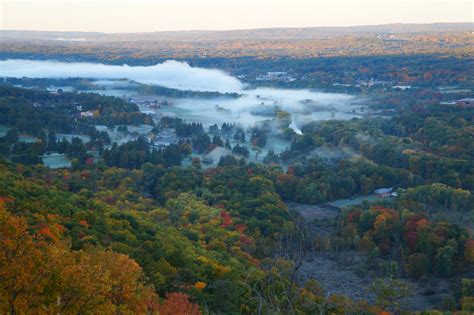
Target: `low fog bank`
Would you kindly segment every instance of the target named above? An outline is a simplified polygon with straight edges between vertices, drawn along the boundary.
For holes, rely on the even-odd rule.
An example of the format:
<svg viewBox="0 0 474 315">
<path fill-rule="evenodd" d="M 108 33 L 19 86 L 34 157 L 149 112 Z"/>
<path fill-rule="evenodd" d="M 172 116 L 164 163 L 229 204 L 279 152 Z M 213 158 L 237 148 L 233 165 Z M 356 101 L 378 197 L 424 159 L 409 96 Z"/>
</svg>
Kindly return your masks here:
<svg viewBox="0 0 474 315">
<path fill-rule="evenodd" d="M 54 38 L 53 40 L 58 41 L 65 41 L 78 42 L 82 42 L 86 41 L 86 38 L 82 37 L 78 38 L 72 38 L 56 37 L 58 38 Z"/>
<path fill-rule="evenodd" d="M 145 84 L 162 86 L 175 89 L 208 92 L 235 93 L 242 94 L 237 98 L 178 98 L 173 100 L 173 105 L 164 109 L 170 113 L 189 121 L 201 122 L 205 125 L 220 124 L 224 122 L 235 122 L 248 127 L 270 119 L 274 119 L 283 112 L 289 114 L 289 126 L 298 133 L 303 125 L 316 120 L 341 119 L 348 119 L 361 116 L 361 105 L 355 105 L 357 99 L 353 96 L 342 94 L 317 92 L 305 89 L 249 88 L 236 78 L 220 70 L 192 67 L 187 63 L 170 60 L 163 63 L 150 66 L 107 65 L 98 63 L 71 63 L 52 61 L 44 61 L 22 60 L 10 60 L 0 61 L 0 75 L 5 77 L 58 78 L 79 77 L 97 80 L 93 83 L 107 88 L 114 87 L 119 95 L 131 83 L 127 81 L 117 81 L 121 79 L 127 79 Z"/>
<path fill-rule="evenodd" d="M 23 77 L 36 78 L 59 78 L 78 77 L 96 79 L 120 79 L 125 78 L 145 84 L 149 84 L 160 85 L 165 87 L 183 90 L 202 91 L 215 91 L 224 93 L 231 92 L 240 92 L 243 88 L 243 84 L 237 79 L 219 70 L 192 67 L 187 63 L 170 60 L 163 63 L 152 66 L 107 65 L 99 63 L 71 63 L 52 61 L 44 61 L 13 59 L 0 61 L 0 75 L 4 77 L 14 77 L 19 78 Z"/>
</svg>

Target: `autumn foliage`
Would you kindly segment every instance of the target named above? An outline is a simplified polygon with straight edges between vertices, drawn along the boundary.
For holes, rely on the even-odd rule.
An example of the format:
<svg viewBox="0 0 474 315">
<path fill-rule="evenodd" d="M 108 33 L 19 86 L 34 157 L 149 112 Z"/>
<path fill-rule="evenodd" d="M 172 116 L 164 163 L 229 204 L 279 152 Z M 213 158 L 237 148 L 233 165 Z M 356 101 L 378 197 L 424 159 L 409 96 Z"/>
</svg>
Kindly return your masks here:
<svg viewBox="0 0 474 315">
<path fill-rule="evenodd" d="M 159 305 L 158 310 L 160 315 L 200 315 L 199 307 L 195 304 L 191 303 L 189 300 L 189 296 L 183 293 L 174 292 L 166 294 L 166 299 Z"/>
<path fill-rule="evenodd" d="M 468 239 L 470 240 L 466 240 L 465 245 L 464 253 L 465 261 L 470 263 L 474 263 L 474 240 L 472 239 Z"/>
<path fill-rule="evenodd" d="M 5 208 L 4 203 L 0 201 L 0 313 L 22 314 L 31 313 L 58 313 L 71 314 L 95 312 L 104 314 L 123 313 L 145 314 L 156 311 L 158 298 L 153 288 L 143 283 L 143 276 L 141 268 L 136 262 L 125 255 L 102 249 L 92 248 L 76 251 L 72 251 L 64 244 L 55 240 L 51 241 L 50 233 L 46 233 L 44 228 L 37 234 L 30 234 L 25 218 L 12 215 Z"/>
</svg>

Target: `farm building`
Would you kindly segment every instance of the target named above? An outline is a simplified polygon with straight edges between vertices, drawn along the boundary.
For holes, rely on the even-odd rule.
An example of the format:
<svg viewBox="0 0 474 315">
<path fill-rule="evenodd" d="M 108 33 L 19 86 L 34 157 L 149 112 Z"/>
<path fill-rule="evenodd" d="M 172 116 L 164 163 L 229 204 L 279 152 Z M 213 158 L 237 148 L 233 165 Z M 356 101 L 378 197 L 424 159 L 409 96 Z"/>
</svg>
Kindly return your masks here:
<svg viewBox="0 0 474 315">
<path fill-rule="evenodd" d="M 387 197 L 391 196 L 392 192 L 393 192 L 393 188 L 389 187 L 391 188 L 382 188 L 374 190 L 374 193 L 379 197 Z"/>
</svg>

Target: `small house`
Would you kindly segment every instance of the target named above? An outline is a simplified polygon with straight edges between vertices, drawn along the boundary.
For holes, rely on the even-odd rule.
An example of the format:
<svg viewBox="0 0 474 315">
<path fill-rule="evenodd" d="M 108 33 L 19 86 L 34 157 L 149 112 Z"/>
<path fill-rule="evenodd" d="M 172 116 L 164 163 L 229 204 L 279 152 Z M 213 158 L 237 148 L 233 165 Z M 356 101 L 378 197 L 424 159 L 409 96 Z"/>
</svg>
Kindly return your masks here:
<svg viewBox="0 0 474 315">
<path fill-rule="evenodd" d="M 389 188 L 384 188 L 376 189 L 374 192 L 377 196 L 382 198 L 389 197 L 390 197 L 393 191 L 393 188 L 391 187 Z"/>
<path fill-rule="evenodd" d="M 85 111 L 80 113 L 81 115 L 81 117 L 94 117 L 94 112 L 92 111 Z"/>
</svg>

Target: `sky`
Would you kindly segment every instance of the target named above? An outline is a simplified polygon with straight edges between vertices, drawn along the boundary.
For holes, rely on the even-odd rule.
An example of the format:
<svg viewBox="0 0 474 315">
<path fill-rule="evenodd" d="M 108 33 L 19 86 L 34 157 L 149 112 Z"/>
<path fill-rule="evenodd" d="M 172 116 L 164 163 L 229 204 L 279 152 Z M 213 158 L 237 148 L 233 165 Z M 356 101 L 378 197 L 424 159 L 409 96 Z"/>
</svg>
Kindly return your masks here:
<svg viewBox="0 0 474 315">
<path fill-rule="evenodd" d="M 355 25 L 369 25 L 393 23 L 473 22 L 474 0 L 61 0 L 0 0 L 0 29 L 19 30 L 64 31 L 132 32 L 172 31 L 177 30 L 221 30 L 278 27 L 350 26 Z"/>
</svg>

